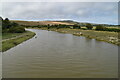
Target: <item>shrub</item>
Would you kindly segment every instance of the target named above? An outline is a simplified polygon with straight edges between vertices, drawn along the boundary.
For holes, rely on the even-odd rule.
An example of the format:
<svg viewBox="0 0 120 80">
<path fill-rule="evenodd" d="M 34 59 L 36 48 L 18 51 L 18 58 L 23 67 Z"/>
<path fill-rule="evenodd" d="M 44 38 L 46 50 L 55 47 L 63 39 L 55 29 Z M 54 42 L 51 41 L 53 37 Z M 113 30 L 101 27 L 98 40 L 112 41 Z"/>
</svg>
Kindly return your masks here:
<svg viewBox="0 0 120 80">
<path fill-rule="evenodd" d="M 2 21 L 2 29 L 6 29 L 12 27 L 11 23 L 8 18 L 4 18 L 6 19 Z"/>
<path fill-rule="evenodd" d="M 106 31 L 115 32 L 120 32 L 120 29 L 114 28 L 107 28 L 101 25 L 97 25 L 99 26 L 96 26 L 96 30 L 102 31 Z"/>
<path fill-rule="evenodd" d="M 105 30 L 106 28 L 105 27 L 101 25 L 97 25 L 96 28 L 96 30 Z"/>
<path fill-rule="evenodd" d="M 12 22 L 11 25 L 15 27 L 19 26 L 19 24 L 14 22 Z"/>
<path fill-rule="evenodd" d="M 10 33 L 21 33 L 25 32 L 25 31 L 24 27 L 11 27 L 9 30 Z"/>
<path fill-rule="evenodd" d="M 46 27 L 49 29 L 50 29 L 50 26 Z"/>
<path fill-rule="evenodd" d="M 114 28 L 105 28 L 104 31 L 116 32 L 120 32 L 120 29 Z"/>
<path fill-rule="evenodd" d="M 75 24 L 74 26 L 73 24 L 73 29 L 80 29 L 82 27 L 79 25 Z"/>
<path fill-rule="evenodd" d="M 86 28 L 91 30 L 93 27 L 90 23 L 87 23 L 86 26 Z"/>
</svg>

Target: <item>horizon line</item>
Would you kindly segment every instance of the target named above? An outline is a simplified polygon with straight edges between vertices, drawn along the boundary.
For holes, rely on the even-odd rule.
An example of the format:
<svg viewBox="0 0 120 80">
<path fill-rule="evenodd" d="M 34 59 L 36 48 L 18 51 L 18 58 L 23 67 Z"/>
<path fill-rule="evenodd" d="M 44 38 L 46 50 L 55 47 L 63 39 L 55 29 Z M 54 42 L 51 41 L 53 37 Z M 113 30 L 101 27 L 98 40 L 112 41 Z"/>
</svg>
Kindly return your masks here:
<svg viewBox="0 0 120 80">
<path fill-rule="evenodd" d="M 120 24 L 115 24 L 103 23 L 94 22 L 86 21 L 81 21 L 70 19 L 48 19 L 36 20 L 32 20 L 20 19 L 8 19 L 10 20 L 23 21 L 70 21 L 82 23 L 87 23 L 98 24 L 111 25 L 118 25 Z"/>
</svg>

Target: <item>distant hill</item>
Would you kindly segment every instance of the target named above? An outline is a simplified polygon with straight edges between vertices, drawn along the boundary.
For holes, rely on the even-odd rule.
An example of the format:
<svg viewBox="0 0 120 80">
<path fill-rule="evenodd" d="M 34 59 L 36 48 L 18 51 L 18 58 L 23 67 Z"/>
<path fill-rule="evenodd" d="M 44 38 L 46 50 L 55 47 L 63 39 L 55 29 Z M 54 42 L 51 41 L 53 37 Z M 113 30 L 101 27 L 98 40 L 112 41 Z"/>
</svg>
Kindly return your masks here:
<svg viewBox="0 0 120 80">
<path fill-rule="evenodd" d="M 62 24 L 65 25 L 73 25 L 75 24 L 66 22 L 54 21 L 21 21 L 15 20 L 11 20 L 11 22 L 15 22 L 21 25 L 27 25 L 31 26 L 40 25 L 49 25 L 47 24 L 54 25 Z"/>
<path fill-rule="evenodd" d="M 86 22 L 79 22 L 71 20 L 55 21 L 24 21 L 16 20 L 12 20 L 10 21 L 15 22 L 21 25 L 27 25 L 31 26 L 42 25 L 49 25 L 47 24 L 54 25 L 62 24 L 65 25 L 72 25 L 77 24 L 83 26 L 84 26 L 88 23 Z M 108 27 L 118 27 L 118 25 L 112 25 L 106 24 L 102 24 L 90 23 L 91 24 L 94 26 L 98 25 L 102 25 Z"/>
<path fill-rule="evenodd" d="M 64 20 L 62 21 L 58 21 L 60 22 L 64 22 L 68 23 L 77 24 L 83 26 L 84 26 L 89 22 L 79 22 L 71 20 Z M 108 27 L 106 26 L 110 27 L 110 26 L 114 27 L 118 27 L 118 25 L 114 25 L 106 24 L 101 24 L 93 23 L 89 23 L 92 24 L 94 26 L 98 25 L 102 25 Z"/>
</svg>

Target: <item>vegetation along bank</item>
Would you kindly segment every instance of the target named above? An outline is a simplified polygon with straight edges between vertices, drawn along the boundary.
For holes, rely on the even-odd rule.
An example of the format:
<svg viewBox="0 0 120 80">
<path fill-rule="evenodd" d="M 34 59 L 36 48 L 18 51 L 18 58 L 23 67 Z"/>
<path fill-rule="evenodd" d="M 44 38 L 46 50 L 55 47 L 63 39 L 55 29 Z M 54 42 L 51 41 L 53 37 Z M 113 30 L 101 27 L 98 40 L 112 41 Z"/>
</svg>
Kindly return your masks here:
<svg viewBox="0 0 120 80">
<path fill-rule="evenodd" d="M 1 16 L 0 19 L 2 23 L 1 22 L 2 32 L 2 38 L 0 42 L 2 42 L 2 47 L 1 45 L 0 51 L 4 52 L 5 51 L 6 51 L 15 46 L 31 38 L 35 35 L 35 33 L 28 31 L 25 30 L 25 27 L 22 26 L 16 23 L 12 22 L 10 22 L 8 18 L 4 18 L 6 19 L 4 21 Z"/>
<path fill-rule="evenodd" d="M 103 25 L 97 25 L 95 26 L 89 23 L 85 23 L 87 24 L 82 26 L 78 24 L 68 25 L 64 25 L 60 24 L 56 25 L 52 25 L 48 24 L 49 25 L 44 25 L 30 26 L 32 27 L 24 25 L 25 27 L 30 28 L 34 28 L 46 30 L 51 31 L 49 30 L 63 33 L 67 33 L 72 34 L 78 36 L 84 36 L 88 38 L 95 39 L 97 40 L 106 42 L 118 45 L 120 45 L 120 39 L 118 34 L 120 33 L 120 28 L 118 27 L 114 27 L 110 26 L 109 28 L 107 25 L 107 27 Z"/>
</svg>

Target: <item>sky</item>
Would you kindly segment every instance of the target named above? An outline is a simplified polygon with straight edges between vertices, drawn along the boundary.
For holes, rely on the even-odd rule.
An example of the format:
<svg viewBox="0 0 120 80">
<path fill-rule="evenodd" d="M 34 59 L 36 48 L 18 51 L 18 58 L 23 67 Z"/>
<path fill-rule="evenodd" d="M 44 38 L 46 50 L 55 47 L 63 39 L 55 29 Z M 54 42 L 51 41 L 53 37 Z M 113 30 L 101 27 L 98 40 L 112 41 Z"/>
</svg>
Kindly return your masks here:
<svg viewBox="0 0 120 80">
<path fill-rule="evenodd" d="M 118 3 L 116 2 L 29 2 L 31 1 L 27 2 L 28 1 L 24 2 L 2 2 L 2 14 L 1 14 L 3 18 L 7 18 L 6 17 L 12 20 L 28 20 L 34 21 L 51 20 L 72 20 L 80 22 L 89 22 L 93 23 L 108 24 L 118 24 Z"/>
</svg>

